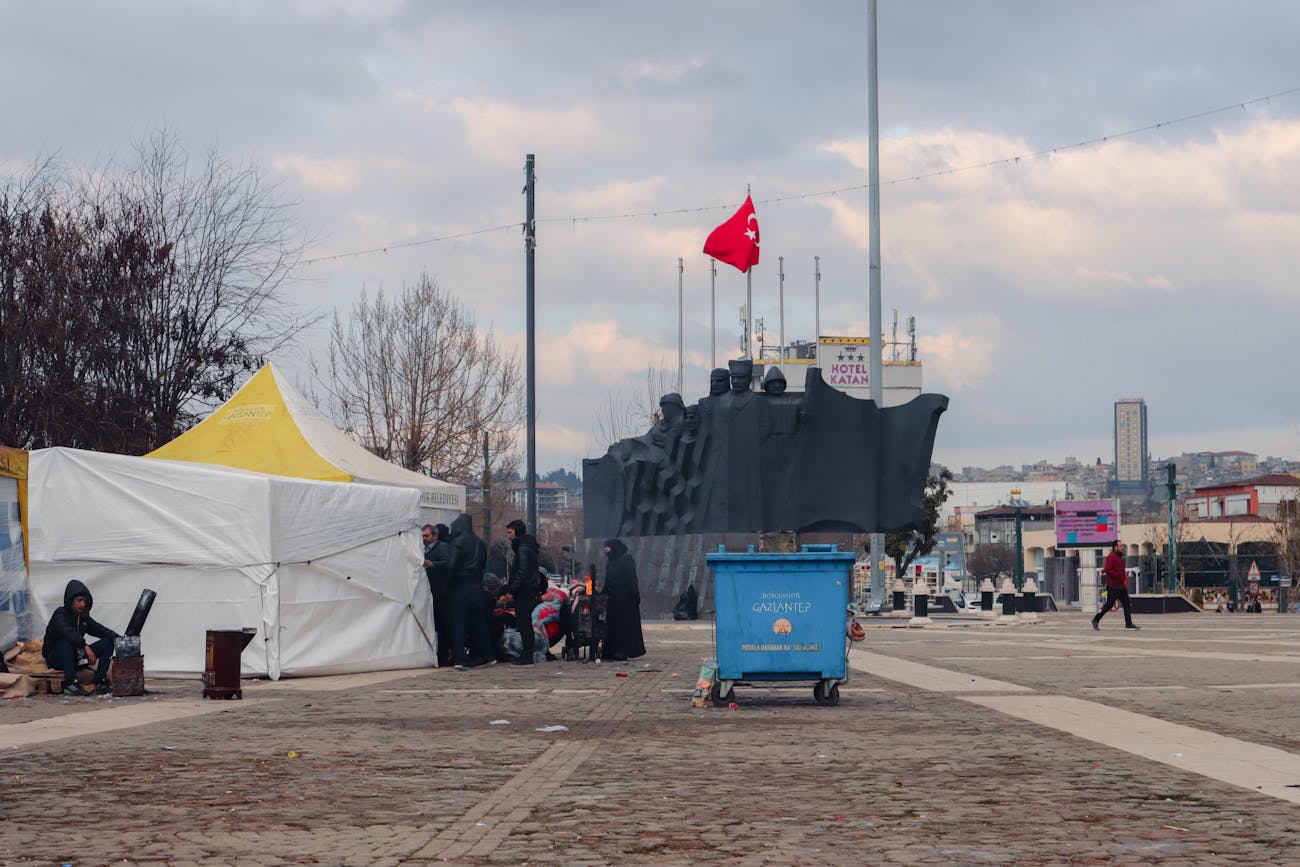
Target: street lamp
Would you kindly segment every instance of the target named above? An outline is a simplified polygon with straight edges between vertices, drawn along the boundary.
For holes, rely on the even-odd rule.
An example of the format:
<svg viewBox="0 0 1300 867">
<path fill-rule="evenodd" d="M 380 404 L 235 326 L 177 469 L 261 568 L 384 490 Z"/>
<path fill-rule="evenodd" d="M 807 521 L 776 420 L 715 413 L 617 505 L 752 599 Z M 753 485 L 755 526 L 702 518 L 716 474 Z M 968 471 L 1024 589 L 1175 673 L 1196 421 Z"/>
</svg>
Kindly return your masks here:
<svg viewBox="0 0 1300 867">
<path fill-rule="evenodd" d="M 1015 508 L 1015 553 L 1014 578 L 1017 591 L 1023 590 L 1023 548 L 1022 525 L 1022 508 L 1029 504 L 1020 498 L 1021 492 L 1020 488 L 1010 490 L 1011 497 L 1009 503 Z"/>
</svg>

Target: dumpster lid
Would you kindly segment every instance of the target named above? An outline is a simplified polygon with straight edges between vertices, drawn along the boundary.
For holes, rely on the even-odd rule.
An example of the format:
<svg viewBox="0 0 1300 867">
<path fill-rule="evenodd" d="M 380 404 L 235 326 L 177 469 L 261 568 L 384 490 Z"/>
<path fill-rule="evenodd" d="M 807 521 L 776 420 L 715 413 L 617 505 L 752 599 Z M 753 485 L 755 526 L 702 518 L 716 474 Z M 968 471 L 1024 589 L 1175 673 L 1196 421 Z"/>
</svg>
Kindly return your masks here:
<svg viewBox="0 0 1300 867">
<path fill-rule="evenodd" d="M 720 544 L 717 552 L 705 554 L 708 562 L 735 560 L 778 560 L 787 559 L 796 561 L 809 560 L 856 561 L 856 554 L 847 551 L 839 552 L 837 544 L 803 544 L 799 552 L 774 552 L 758 553 L 751 544 L 746 552 L 727 552 L 725 546 Z"/>
</svg>

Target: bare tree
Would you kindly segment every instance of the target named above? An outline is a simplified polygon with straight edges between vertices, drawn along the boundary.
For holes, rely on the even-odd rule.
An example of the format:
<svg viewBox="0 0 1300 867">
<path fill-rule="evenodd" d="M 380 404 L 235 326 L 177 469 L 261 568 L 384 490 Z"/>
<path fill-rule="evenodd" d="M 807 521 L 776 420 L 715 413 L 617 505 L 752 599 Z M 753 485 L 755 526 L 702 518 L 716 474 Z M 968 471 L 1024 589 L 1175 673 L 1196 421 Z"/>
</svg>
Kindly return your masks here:
<svg viewBox="0 0 1300 867">
<path fill-rule="evenodd" d="M 479 500 L 467 504 L 467 512 L 473 516 L 476 532 L 483 538 L 492 543 L 502 542 L 506 539 L 505 525 L 514 518 L 521 516 L 522 510 L 514 507 L 511 496 L 511 489 L 522 459 L 518 452 L 511 451 L 495 455 L 489 454 L 488 460 L 491 465 L 491 479 L 482 473 L 480 465 L 480 477 L 483 481 Z"/>
<path fill-rule="evenodd" d="M 229 396 L 242 374 L 261 365 L 263 356 L 284 346 L 312 322 L 295 313 L 279 291 L 299 262 L 306 244 L 290 204 L 283 201 L 276 185 L 267 182 L 256 165 L 232 163 L 212 147 L 194 164 L 173 133 L 160 127 L 136 145 L 135 166 L 120 178 L 114 173 L 97 185 L 100 198 L 119 205 L 119 213 L 130 207 L 143 233 L 151 233 L 152 249 L 165 256 L 156 291 L 148 297 L 147 320 L 153 327 L 142 348 L 143 380 L 152 384 L 152 409 L 166 417 L 181 413 L 192 397 L 214 402 Z M 193 356 L 208 356 L 227 362 L 198 371 L 181 387 L 168 383 L 166 373 L 182 370 Z"/>
<path fill-rule="evenodd" d="M 1141 538 L 1141 542 L 1150 547 L 1149 561 L 1146 565 L 1150 576 L 1148 592 L 1162 592 L 1163 587 L 1159 585 L 1158 577 L 1160 572 L 1156 564 L 1167 561 L 1168 530 L 1167 525 L 1159 520 L 1159 515 L 1156 520 L 1147 522 L 1141 525 L 1144 529 L 1144 533 Z"/>
<path fill-rule="evenodd" d="M 341 426 L 355 433 L 374 454 L 410 469 L 462 484 L 477 484 L 483 469 L 483 437 L 487 434 L 489 459 L 495 472 L 502 456 L 509 454 L 524 416 L 518 358 L 502 349 L 491 332 L 479 332 L 472 315 L 425 273 L 416 282 L 391 301 L 381 291 L 372 300 L 363 292 L 345 323 L 335 312 L 325 374 L 313 363 L 318 386 L 326 397 L 327 409 Z"/>
<path fill-rule="evenodd" d="M 288 210 L 254 165 L 233 165 L 213 149 L 194 167 L 174 134 L 159 128 L 137 143 L 132 160 L 76 174 L 48 159 L 26 175 L 0 182 L 0 342 L 5 346 L 6 378 L 0 389 L 1 434 L 6 442 L 30 447 L 69 445 L 134 454 L 153 449 L 188 427 L 204 409 L 228 397 L 243 374 L 260 365 L 263 355 L 292 339 L 308 322 L 294 315 L 280 293 L 305 247 Z"/>
<path fill-rule="evenodd" d="M 1277 559 L 1277 567 L 1280 574 L 1294 577 L 1300 574 L 1300 502 L 1292 499 L 1278 503 L 1278 513 L 1272 527 L 1271 540 L 1274 546 Z"/>
<path fill-rule="evenodd" d="M 647 365 L 641 386 L 609 390 L 604 405 L 600 408 L 593 424 L 592 437 L 596 445 L 604 447 L 623 439 L 642 435 L 659 420 L 659 400 L 663 395 L 674 392 L 676 388 L 676 372 L 668 368 L 661 357 Z"/>
<path fill-rule="evenodd" d="M 1000 575 L 1013 573 L 1015 568 L 1015 551 L 1011 545 L 1000 543 L 979 545 L 967 556 L 966 567 L 971 577 L 977 581 L 988 579 L 996 582 Z"/>
<path fill-rule="evenodd" d="M 539 518 L 540 528 L 538 528 L 537 537 L 541 546 L 543 559 L 553 570 L 569 575 L 571 564 L 576 565 L 579 575 L 584 564 L 578 563 L 577 545 L 584 539 L 583 514 L 581 508 L 570 508 L 551 515 Z"/>
</svg>

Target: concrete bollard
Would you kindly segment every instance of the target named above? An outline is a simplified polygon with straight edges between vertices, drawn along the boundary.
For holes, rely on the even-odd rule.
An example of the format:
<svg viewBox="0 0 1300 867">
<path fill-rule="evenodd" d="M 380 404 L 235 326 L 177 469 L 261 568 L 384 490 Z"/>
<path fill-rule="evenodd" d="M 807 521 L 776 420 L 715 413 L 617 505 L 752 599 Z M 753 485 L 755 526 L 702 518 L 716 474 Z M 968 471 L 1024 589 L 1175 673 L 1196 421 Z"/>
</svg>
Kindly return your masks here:
<svg viewBox="0 0 1300 867">
<path fill-rule="evenodd" d="M 1005 576 L 1000 589 L 1002 612 L 997 619 L 997 623 L 1018 623 L 1016 613 L 1016 592 L 1010 576 Z"/>
<path fill-rule="evenodd" d="M 1032 577 L 1026 577 L 1022 589 L 1022 600 L 1021 611 L 1018 616 L 1021 622 L 1039 622 L 1039 617 L 1037 611 L 1037 586 Z"/>
<path fill-rule="evenodd" d="M 933 620 L 928 615 L 928 599 L 930 591 L 924 576 L 920 576 L 913 584 L 913 608 L 914 616 L 909 620 L 908 627 L 922 627 L 933 624 Z"/>
<path fill-rule="evenodd" d="M 896 580 L 893 591 L 893 607 L 888 616 L 898 618 L 910 616 L 906 606 L 906 581 L 901 577 Z"/>
<path fill-rule="evenodd" d="M 994 608 L 995 587 L 991 579 L 986 577 L 980 584 L 979 591 L 981 595 L 980 608 L 980 617 L 992 618 L 996 616 Z"/>
</svg>

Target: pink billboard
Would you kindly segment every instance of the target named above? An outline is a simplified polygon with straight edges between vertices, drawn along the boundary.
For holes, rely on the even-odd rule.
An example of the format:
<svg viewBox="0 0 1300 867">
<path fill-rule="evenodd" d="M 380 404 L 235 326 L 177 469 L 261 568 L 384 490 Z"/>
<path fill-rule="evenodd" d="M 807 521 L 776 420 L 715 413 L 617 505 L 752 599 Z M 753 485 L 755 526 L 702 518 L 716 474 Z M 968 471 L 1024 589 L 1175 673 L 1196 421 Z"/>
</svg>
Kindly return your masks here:
<svg viewBox="0 0 1300 867">
<path fill-rule="evenodd" d="M 1094 500 L 1090 501 L 1057 501 L 1055 505 L 1056 547 L 1109 547 L 1118 537 L 1118 516 L 1114 500 Z"/>
</svg>

